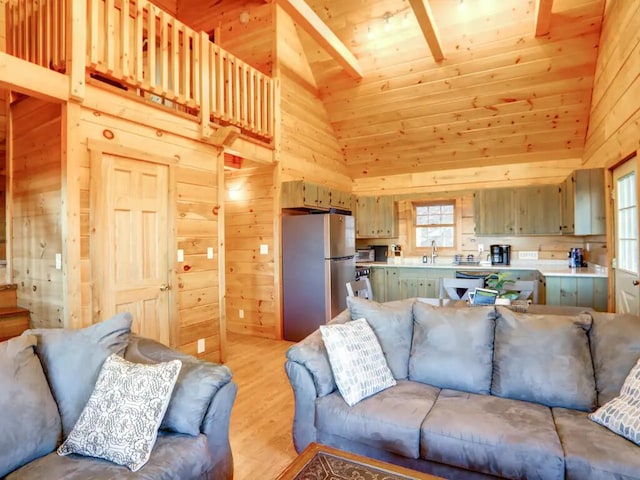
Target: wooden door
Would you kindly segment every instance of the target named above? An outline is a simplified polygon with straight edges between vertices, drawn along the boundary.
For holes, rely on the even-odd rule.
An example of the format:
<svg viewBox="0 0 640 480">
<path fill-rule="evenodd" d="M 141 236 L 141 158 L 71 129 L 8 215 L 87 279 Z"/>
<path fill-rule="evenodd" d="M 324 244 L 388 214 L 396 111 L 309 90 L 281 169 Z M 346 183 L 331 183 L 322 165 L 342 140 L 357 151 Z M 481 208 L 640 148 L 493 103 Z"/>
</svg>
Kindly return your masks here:
<svg viewBox="0 0 640 480">
<path fill-rule="evenodd" d="M 628 160 L 613 171 L 614 196 L 614 254 L 615 258 L 614 269 L 615 311 L 622 313 L 640 314 L 639 290 L 640 280 L 638 260 L 639 256 L 638 229 L 638 197 L 637 156 Z"/>
<path fill-rule="evenodd" d="M 169 230 L 168 226 L 169 166 L 99 153 L 100 159 L 92 164 L 92 172 L 100 173 L 101 181 L 92 183 L 95 199 L 92 206 L 96 245 L 92 245 L 92 251 L 95 283 L 94 300 L 98 300 L 95 320 L 105 319 L 118 312 L 127 311 L 133 314 L 133 332 L 171 345 L 169 317 L 169 261 L 168 250 Z"/>
</svg>

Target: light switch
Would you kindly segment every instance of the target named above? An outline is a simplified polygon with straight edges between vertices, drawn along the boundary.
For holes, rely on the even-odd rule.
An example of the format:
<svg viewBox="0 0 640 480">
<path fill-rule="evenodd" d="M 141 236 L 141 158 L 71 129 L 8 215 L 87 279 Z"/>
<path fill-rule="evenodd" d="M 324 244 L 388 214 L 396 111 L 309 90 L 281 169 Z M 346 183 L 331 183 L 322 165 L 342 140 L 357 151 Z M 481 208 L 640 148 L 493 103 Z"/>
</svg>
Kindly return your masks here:
<svg viewBox="0 0 640 480">
<path fill-rule="evenodd" d="M 55 256 L 55 268 L 59 270 L 63 269 L 62 268 L 62 254 L 60 253 L 56 253 Z"/>
<path fill-rule="evenodd" d="M 243 309 L 239 309 L 239 318 L 242 319 L 244 318 L 244 311 Z"/>
<path fill-rule="evenodd" d="M 205 350 L 205 339 L 203 338 L 197 340 L 197 353 L 199 354 L 204 352 Z"/>
<path fill-rule="evenodd" d="M 263 255 L 267 255 L 268 253 L 268 245 L 266 244 L 261 244 L 260 247 L 260 254 Z"/>
<path fill-rule="evenodd" d="M 214 251 L 213 247 L 208 247 L 207 250 L 207 258 L 209 259 L 213 259 L 214 257 Z"/>
<path fill-rule="evenodd" d="M 184 250 L 182 249 L 178 249 L 177 252 L 177 261 L 180 262 L 184 262 Z"/>
</svg>

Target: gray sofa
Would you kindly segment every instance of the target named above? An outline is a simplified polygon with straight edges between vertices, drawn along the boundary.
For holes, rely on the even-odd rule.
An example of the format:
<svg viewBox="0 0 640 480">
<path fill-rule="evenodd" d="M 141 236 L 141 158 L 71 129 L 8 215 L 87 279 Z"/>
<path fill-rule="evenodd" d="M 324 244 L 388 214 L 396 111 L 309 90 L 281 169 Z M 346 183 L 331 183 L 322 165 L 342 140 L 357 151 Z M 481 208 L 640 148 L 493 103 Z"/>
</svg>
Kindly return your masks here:
<svg viewBox="0 0 640 480">
<path fill-rule="evenodd" d="M 522 479 L 640 479 L 640 447 L 588 419 L 587 414 L 618 395 L 625 378 L 640 356 L 640 318 L 633 316 L 570 310 L 572 314 L 521 314 L 502 307 L 433 307 L 411 299 L 383 304 L 349 297 L 349 308 L 331 322 L 342 323 L 365 317 L 375 333 L 397 384 L 349 407 L 338 392 L 319 330 L 289 349 L 285 367 L 295 395 L 293 438 L 298 452 L 313 441 L 451 479 L 499 478 Z"/>
<path fill-rule="evenodd" d="M 0 343 L 0 476 L 6 480 L 39 479 L 226 479 L 233 478 L 233 463 L 229 441 L 229 419 L 237 388 L 227 367 L 203 361 L 169 348 L 155 341 L 131 334 L 131 316 L 125 313 L 81 330 L 51 329 L 29 330 L 19 337 Z M 157 363 L 179 358 L 182 365 L 149 460 L 139 471 L 133 472 L 126 467 L 100 459 L 76 454 L 61 457 L 55 450 L 69 434 L 92 392 L 103 362 L 113 352 L 134 363 Z"/>
</svg>

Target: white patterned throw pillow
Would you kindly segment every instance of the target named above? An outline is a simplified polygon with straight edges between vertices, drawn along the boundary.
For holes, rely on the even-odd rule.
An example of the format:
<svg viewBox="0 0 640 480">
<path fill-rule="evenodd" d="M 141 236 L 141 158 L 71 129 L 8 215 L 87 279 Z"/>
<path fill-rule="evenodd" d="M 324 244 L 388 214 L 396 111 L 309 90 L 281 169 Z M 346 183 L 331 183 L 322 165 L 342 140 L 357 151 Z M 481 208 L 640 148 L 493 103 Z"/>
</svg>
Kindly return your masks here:
<svg viewBox="0 0 640 480">
<path fill-rule="evenodd" d="M 361 318 L 344 324 L 320 326 L 320 331 L 328 354 L 331 367 L 339 390 L 346 403 L 351 407 L 363 399 L 396 384 L 385 358 L 379 342 L 375 334 L 365 319 Z"/>
<path fill-rule="evenodd" d="M 594 412 L 588 416 L 590 419 L 604 426 L 613 432 L 624 437 L 640 446 L 640 359 L 639 359 L 626 378 L 620 391 L 620 395 L 606 403 Z"/>
<path fill-rule="evenodd" d="M 179 360 L 156 364 L 138 364 L 129 362 L 113 353 L 105 361 L 99 375 L 93 392 L 72 431 L 58 450 L 58 455 L 67 455 L 72 453 L 101 458 L 126 466 L 132 471 L 137 471 L 148 461 L 157 436 L 158 430 L 165 413 L 182 364 Z"/>
</svg>

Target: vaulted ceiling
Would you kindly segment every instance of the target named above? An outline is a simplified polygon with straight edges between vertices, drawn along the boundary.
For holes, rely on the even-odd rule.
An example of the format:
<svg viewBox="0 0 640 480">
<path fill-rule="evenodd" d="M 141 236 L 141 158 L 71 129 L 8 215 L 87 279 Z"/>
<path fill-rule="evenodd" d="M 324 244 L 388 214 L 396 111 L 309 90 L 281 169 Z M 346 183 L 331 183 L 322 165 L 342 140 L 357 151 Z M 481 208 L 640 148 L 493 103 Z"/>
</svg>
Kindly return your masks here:
<svg viewBox="0 0 640 480">
<path fill-rule="evenodd" d="M 587 130 L 593 81 L 605 0 L 381 0 L 305 0 L 311 8 L 357 59 L 362 78 L 354 79 L 320 43 L 302 29 L 298 28 L 318 89 L 343 152 L 350 176 L 355 179 L 407 173 L 581 158 Z M 421 3 L 429 5 L 444 59 L 436 62 L 419 25 L 411 4 Z M 535 36 L 537 2 L 552 6 L 547 34 Z M 259 0 L 246 0 L 233 5 L 255 5 Z M 177 0 L 177 6 L 195 4 L 192 0 Z"/>
</svg>

